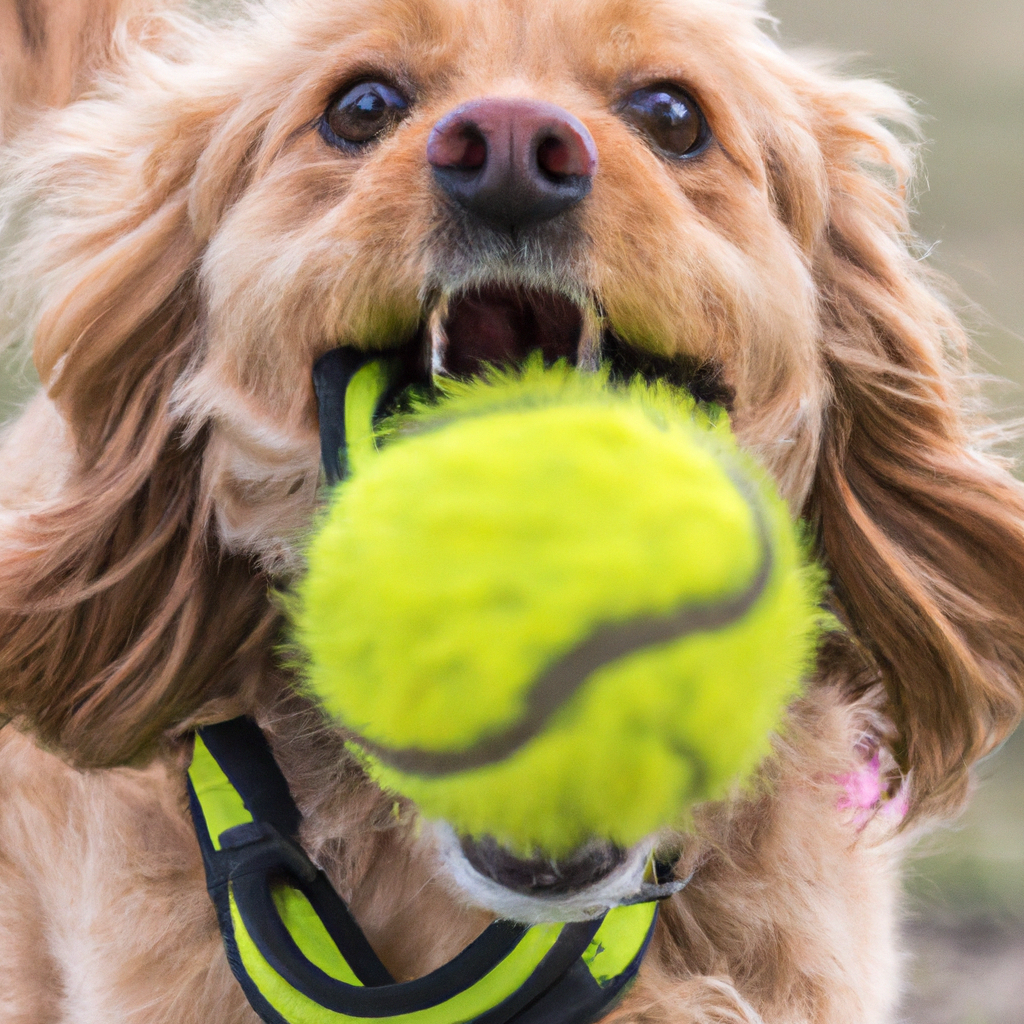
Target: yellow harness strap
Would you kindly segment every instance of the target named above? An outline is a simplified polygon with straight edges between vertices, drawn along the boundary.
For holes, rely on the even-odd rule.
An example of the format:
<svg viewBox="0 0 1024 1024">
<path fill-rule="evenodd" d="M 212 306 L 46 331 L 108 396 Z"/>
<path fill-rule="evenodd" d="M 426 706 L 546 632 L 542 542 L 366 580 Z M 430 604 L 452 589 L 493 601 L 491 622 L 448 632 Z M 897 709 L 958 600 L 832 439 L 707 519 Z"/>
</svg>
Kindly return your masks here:
<svg viewBox="0 0 1024 1024">
<path fill-rule="evenodd" d="M 366 1024 L 370 1020 L 406 1024 L 589 1024 L 603 1016 L 635 976 L 658 917 L 655 901 L 616 907 L 595 921 L 524 926 L 498 920 L 452 961 L 423 978 L 399 984 L 392 979 L 322 872 L 314 867 L 295 840 L 301 818 L 261 731 L 247 718 L 200 729 L 188 777 L 192 814 L 230 965 L 256 1012 L 269 1024 Z"/>
</svg>

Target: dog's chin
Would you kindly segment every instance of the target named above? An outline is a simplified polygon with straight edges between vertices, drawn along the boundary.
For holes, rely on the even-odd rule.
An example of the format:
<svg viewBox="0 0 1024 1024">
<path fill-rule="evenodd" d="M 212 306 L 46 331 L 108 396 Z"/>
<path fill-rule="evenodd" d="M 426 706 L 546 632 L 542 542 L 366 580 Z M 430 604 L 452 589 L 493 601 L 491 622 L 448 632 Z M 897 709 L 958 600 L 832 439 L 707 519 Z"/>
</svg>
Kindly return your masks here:
<svg viewBox="0 0 1024 1024">
<path fill-rule="evenodd" d="M 460 837 L 444 822 L 431 822 L 427 829 L 445 872 L 468 902 L 506 919 L 528 924 L 582 921 L 596 918 L 613 907 L 665 896 L 681 887 L 679 882 L 660 883 L 650 870 L 663 837 L 652 835 L 627 850 L 599 840 L 588 842 L 564 858 L 549 858 L 539 854 L 522 858 L 504 849 L 491 838 L 471 839 Z"/>
</svg>

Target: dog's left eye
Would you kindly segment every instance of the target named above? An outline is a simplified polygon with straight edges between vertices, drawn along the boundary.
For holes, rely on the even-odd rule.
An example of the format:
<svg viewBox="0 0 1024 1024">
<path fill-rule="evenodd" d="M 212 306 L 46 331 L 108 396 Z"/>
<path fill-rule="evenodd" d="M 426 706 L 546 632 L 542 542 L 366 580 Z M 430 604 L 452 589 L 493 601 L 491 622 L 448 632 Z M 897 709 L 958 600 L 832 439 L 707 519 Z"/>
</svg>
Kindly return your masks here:
<svg viewBox="0 0 1024 1024">
<path fill-rule="evenodd" d="M 321 119 L 320 126 L 321 135 L 331 144 L 342 147 L 361 146 L 371 142 L 392 127 L 406 115 L 410 102 L 393 87 L 381 82 L 369 81 L 357 84 L 332 101 Z"/>
<path fill-rule="evenodd" d="M 643 132 L 663 154 L 675 157 L 691 156 L 702 150 L 710 137 L 708 125 L 697 103 L 683 90 L 671 83 L 653 85 L 637 90 L 626 97 L 619 109 L 621 116 Z"/>
</svg>

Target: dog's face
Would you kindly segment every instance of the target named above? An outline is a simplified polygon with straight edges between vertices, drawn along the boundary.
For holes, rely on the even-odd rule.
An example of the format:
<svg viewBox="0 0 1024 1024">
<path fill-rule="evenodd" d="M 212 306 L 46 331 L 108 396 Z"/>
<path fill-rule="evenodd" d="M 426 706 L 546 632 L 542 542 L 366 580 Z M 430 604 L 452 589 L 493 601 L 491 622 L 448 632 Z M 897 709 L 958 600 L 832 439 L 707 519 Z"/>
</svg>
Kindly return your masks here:
<svg viewBox="0 0 1024 1024">
<path fill-rule="evenodd" d="M 706 397 L 731 396 L 740 436 L 760 450 L 798 509 L 809 487 L 823 391 L 815 286 L 806 243 L 785 221 L 807 213 L 785 209 L 778 187 L 780 151 L 797 147 L 814 155 L 795 171 L 812 183 L 799 191 L 807 203 L 822 203 L 821 160 L 806 126 L 778 109 L 798 102 L 777 79 L 780 56 L 758 35 L 750 8 L 727 3 L 453 3 L 429 2 L 294 6 L 261 27 L 255 50 L 225 58 L 244 87 L 204 162 L 204 197 L 229 207 L 219 216 L 207 214 L 210 231 L 201 271 L 208 314 L 208 359 L 192 389 L 216 405 L 226 384 L 274 418 L 312 425 L 310 367 L 321 353 L 340 344 L 381 348 L 411 346 L 439 372 L 472 373 L 485 363 L 517 361 L 534 348 L 586 365 L 607 357 L 679 376 Z M 237 131 L 257 141 L 243 187 L 224 178 L 240 172 Z M 239 527 L 247 513 L 234 501 L 229 519 Z"/>
<path fill-rule="evenodd" d="M 823 658 L 819 679 L 851 696 L 884 681 L 902 766 L 915 769 L 920 798 L 949 796 L 964 779 L 964 764 L 1001 736 L 1019 706 L 1024 637 L 1017 609 L 1024 603 L 1024 506 L 1008 474 L 978 452 L 947 352 L 965 343 L 961 328 L 908 245 L 905 196 L 910 157 L 881 121 L 913 121 L 901 99 L 877 83 L 843 80 L 786 56 L 760 29 L 761 7 L 741 0 L 329 0 L 280 0 L 232 23 L 193 23 L 174 16 L 139 22 L 98 90 L 21 135 L 5 164 L 5 222 L 16 240 L 5 268 L 42 376 L 76 446 L 49 506 L 17 527 L 20 559 L 5 578 L 0 663 L 6 705 L 84 763 L 117 763 L 166 729 L 209 713 L 211 697 L 236 698 L 272 659 L 273 624 L 265 574 L 290 574 L 317 503 L 319 448 L 312 365 L 338 345 L 402 349 L 424 373 L 472 374 L 488 363 L 515 363 L 539 347 L 547 357 L 666 375 L 731 406 L 739 440 L 758 454 L 808 528 L 830 575 L 832 605 L 850 629 Z M 93 641 L 74 659 L 60 655 L 86 629 Z"/>
</svg>

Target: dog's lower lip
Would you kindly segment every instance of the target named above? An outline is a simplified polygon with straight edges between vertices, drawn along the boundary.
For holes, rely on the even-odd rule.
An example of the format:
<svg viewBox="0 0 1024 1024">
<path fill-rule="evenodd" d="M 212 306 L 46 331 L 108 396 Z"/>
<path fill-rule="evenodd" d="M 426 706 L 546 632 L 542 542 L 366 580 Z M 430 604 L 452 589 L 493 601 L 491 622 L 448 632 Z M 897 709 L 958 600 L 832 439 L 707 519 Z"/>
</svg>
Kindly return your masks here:
<svg viewBox="0 0 1024 1024">
<path fill-rule="evenodd" d="M 444 323 L 445 347 L 440 366 L 445 373 L 458 377 L 478 376 L 486 366 L 513 366 L 521 364 L 531 352 L 539 350 L 548 364 L 563 358 L 572 364 L 576 362 L 583 325 L 583 312 L 574 301 L 552 292 L 490 285 L 463 294 L 451 300 Z"/>
</svg>

